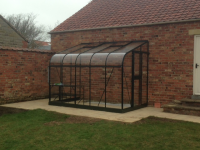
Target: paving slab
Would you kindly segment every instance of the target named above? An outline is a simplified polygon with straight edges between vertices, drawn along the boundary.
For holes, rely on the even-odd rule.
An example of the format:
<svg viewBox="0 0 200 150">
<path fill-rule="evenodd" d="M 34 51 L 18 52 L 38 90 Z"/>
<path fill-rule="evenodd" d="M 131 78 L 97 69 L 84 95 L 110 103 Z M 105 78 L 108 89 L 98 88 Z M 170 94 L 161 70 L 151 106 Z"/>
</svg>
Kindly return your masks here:
<svg viewBox="0 0 200 150">
<path fill-rule="evenodd" d="M 130 123 L 135 122 L 147 117 L 152 116 L 164 118 L 179 120 L 187 121 L 191 122 L 200 123 L 200 117 L 187 115 L 174 114 L 163 112 L 163 109 L 161 108 L 147 107 L 143 108 L 133 111 L 125 113 L 120 114 L 120 113 L 107 112 L 103 111 L 92 110 L 82 109 L 67 107 L 56 106 L 48 105 L 48 99 L 43 99 L 39 100 L 29 101 L 24 102 L 14 103 L 2 105 L 1 106 L 9 107 L 26 109 L 30 110 L 37 109 L 43 109 L 49 111 L 53 111 L 66 114 L 72 115 L 89 117 L 103 119 L 115 121 L 128 122 Z"/>
</svg>

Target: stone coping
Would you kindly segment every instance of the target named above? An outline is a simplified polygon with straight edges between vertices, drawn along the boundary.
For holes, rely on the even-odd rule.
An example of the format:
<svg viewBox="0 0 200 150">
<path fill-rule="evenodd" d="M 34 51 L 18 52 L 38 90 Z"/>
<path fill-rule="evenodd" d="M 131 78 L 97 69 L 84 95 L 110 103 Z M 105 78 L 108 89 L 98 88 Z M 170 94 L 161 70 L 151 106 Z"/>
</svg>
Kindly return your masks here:
<svg viewBox="0 0 200 150">
<path fill-rule="evenodd" d="M 45 53 L 49 53 L 54 54 L 56 53 L 50 50 L 46 50 L 36 49 L 22 48 L 12 47 L 0 46 L 0 50 L 4 50 L 17 51 L 33 52 Z"/>
</svg>

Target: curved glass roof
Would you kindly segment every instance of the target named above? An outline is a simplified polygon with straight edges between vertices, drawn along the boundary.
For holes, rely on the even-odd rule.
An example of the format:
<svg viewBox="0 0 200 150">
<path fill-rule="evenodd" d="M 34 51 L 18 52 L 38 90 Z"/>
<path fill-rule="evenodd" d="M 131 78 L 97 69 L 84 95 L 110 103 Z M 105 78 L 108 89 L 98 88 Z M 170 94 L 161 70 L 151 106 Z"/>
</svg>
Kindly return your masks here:
<svg viewBox="0 0 200 150">
<path fill-rule="evenodd" d="M 142 46 L 148 43 L 148 41 L 132 41 L 126 42 L 114 42 L 94 43 L 83 43 L 68 49 L 52 56 L 50 63 L 50 65 L 54 65 L 73 66 L 121 66 L 125 57 L 127 53 L 134 51 L 143 51 Z M 145 52 L 149 51 L 145 49 Z"/>
</svg>

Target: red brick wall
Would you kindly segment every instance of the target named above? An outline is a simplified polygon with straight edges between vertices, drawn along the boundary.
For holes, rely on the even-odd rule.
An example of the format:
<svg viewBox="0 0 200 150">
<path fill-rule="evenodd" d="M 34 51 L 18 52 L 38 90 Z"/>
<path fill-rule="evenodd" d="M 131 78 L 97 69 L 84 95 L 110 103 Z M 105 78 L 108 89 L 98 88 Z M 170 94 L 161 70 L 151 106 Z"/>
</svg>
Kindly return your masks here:
<svg viewBox="0 0 200 150">
<path fill-rule="evenodd" d="M 151 105 L 155 102 L 162 102 L 162 104 L 168 103 L 176 99 L 188 98 L 192 95 L 193 91 L 193 62 L 194 36 L 190 36 L 187 32 L 191 29 L 200 29 L 200 21 L 195 22 L 181 23 L 146 26 L 136 27 L 123 28 L 109 29 L 96 30 L 62 33 L 52 34 L 52 51 L 61 51 L 80 43 L 87 42 L 121 41 L 144 40 L 147 40 L 151 43 L 149 48 L 150 52 L 149 73 L 149 100 Z"/>
<path fill-rule="evenodd" d="M 7 49 L 0 48 L 0 84 L 1 82 L 0 91 L 0 104 L 29 100 L 41 98 L 48 97 L 48 83 L 47 79 L 48 77 L 47 70 L 49 63 L 50 58 L 53 54 L 52 52 L 44 51 L 45 52 L 35 51 L 25 51 L 21 49 L 17 50 Z"/>
</svg>

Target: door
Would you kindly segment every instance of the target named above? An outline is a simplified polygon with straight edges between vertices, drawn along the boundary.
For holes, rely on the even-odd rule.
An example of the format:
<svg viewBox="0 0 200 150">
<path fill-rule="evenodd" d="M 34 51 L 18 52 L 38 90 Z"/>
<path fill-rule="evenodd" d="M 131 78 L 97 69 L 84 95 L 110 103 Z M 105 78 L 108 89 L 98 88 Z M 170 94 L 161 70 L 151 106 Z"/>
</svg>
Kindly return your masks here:
<svg viewBox="0 0 200 150">
<path fill-rule="evenodd" d="M 194 41 L 194 78 L 193 83 L 194 81 L 193 86 L 194 86 L 193 89 L 193 94 L 196 95 L 200 95 L 200 35 L 196 35 Z"/>
</svg>

